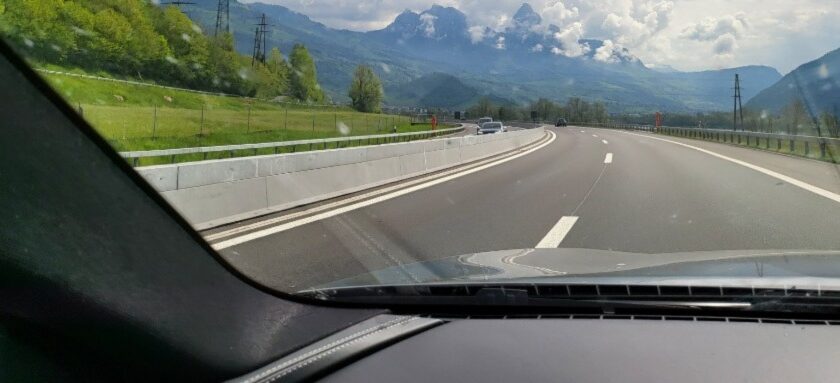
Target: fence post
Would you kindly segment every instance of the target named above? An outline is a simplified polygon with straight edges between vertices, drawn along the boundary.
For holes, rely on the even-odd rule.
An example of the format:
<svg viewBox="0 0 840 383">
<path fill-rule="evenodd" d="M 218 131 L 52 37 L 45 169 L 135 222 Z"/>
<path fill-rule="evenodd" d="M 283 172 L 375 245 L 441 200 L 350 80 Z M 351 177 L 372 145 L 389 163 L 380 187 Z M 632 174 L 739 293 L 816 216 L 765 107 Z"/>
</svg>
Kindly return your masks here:
<svg viewBox="0 0 840 383">
<path fill-rule="evenodd" d="M 201 111 L 200 124 L 199 137 L 200 139 L 203 135 L 204 114 L 204 109 L 205 107 L 202 103 Z"/>
<path fill-rule="evenodd" d="M 157 116 L 157 112 L 156 103 L 153 107 L 153 126 L 152 139 L 155 140 L 156 138 L 156 134 Z"/>
</svg>

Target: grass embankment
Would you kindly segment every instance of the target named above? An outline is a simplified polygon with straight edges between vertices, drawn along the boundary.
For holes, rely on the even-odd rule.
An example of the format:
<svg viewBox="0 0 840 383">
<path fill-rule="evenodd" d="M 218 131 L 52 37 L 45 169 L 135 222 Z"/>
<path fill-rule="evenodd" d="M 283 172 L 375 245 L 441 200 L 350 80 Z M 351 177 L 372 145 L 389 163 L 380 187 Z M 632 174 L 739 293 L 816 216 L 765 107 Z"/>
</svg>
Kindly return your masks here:
<svg viewBox="0 0 840 383">
<path fill-rule="evenodd" d="M 42 74 L 75 108 L 80 110 L 86 120 L 120 151 L 128 151 L 252 143 L 388 133 L 396 126 L 398 132 L 431 130 L 428 124 L 412 125 L 409 117 L 405 116 L 360 113 L 346 107 L 316 106 L 208 94 L 54 74 Z"/>
</svg>

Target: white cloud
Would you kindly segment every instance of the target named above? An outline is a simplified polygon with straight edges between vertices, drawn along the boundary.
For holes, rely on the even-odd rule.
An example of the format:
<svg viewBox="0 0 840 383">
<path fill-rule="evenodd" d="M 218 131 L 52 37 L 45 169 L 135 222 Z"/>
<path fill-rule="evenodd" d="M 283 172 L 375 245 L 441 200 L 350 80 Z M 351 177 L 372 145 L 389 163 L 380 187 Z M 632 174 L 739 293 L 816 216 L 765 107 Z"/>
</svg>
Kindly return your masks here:
<svg viewBox="0 0 840 383">
<path fill-rule="evenodd" d="M 544 50 L 544 46 L 543 45 L 538 43 L 531 48 L 531 52 L 541 52 Z"/>
<path fill-rule="evenodd" d="M 749 23 L 746 16 L 743 12 L 732 15 L 728 15 L 718 18 L 707 18 L 684 29 L 680 36 L 683 38 L 700 41 L 710 41 L 717 40 L 721 37 L 728 34 L 734 38 L 741 37 L 749 27 Z"/>
<path fill-rule="evenodd" d="M 568 19 L 575 19 L 579 17 L 579 11 L 577 7 L 568 8 L 560 1 L 555 1 L 557 2 L 547 4 L 540 13 L 544 21 L 548 23 L 561 24 Z"/>
<path fill-rule="evenodd" d="M 487 33 L 487 28 L 485 27 L 476 25 L 469 28 L 468 31 L 472 43 L 477 43 L 481 41 L 486 37 Z"/>
<path fill-rule="evenodd" d="M 505 37 L 500 35 L 496 41 L 496 46 L 495 44 L 496 49 L 500 49 L 501 50 L 505 49 Z"/>
<path fill-rule="evenodd" d="M 552 51 L 553 53 L 563 55 L 569 57 L 577 57 L 589 52 L 589 45 L 581 44 L 579 42 L 583 35 L 583 25 L 579 21 L 571 24 L 563 30 L 554 34 L 554 39 L 561 43 L 561 47 L 555 47 Z"/>
<path fill-rule="evenodd" d="M 716 55 L 730 55 L 734 52 L 737 47 L 737 42 L 735 36 L 729 33 L 727 33 L 718 37 L 715 41 L 713 45 L 712 50 Z"/>
<path fill-rule="evenodd" d="M 426 37 L 434 37 L 435 33 L 435 21 L 437 18 L 436 16 L 426 13 L 420 15 L 421 25 L 420 27 L 423 29 L 423 32 Z"/>
<path fill-rule="evenodd" d="M 614 55 L 614 51 L 620 48 L 615 45 L 611 40 L 604 40 L 602 46 L 596 49 L 593 58 L 597 61 L 607 62 L 609 63 L 618 61 L 618 58 Z"/>
</svg>

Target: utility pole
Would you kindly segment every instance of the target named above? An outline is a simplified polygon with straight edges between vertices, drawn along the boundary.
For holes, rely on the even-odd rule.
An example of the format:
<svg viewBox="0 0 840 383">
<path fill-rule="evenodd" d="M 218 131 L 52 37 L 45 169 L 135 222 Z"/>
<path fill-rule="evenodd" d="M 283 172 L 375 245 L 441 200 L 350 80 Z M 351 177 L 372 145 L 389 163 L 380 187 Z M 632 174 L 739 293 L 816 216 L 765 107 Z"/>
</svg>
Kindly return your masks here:
<svg viewBox="0 0 840 383">
<path fill-rule="evenodd" d="M 229 0 L 218 0 L 217 11 L 217 15 L 214 36 L 219 37 L 220 32 L 225 33 L 230 33 L 230 23 Z"/>
<path fill-rule="evenodd" d="M 740 123 L 742 131 L 743 129 L 743 114 L 740 83 L 739 74 L 735 73 L 735 83 L 733 101 L 733 131 L 737 131 L 738 123 L 738 118 L 740 115 Z"/>
<path fill-rule="evenodd" d="M 256 32 L 255 30 L 254 46 L 252 58 L 252 67 L 258 62 L 265 64 L 266 60 L 267 41 L 267 30 L 266 15 L 262 13 L 261 21 L 257 25 Z"/>
</svg>

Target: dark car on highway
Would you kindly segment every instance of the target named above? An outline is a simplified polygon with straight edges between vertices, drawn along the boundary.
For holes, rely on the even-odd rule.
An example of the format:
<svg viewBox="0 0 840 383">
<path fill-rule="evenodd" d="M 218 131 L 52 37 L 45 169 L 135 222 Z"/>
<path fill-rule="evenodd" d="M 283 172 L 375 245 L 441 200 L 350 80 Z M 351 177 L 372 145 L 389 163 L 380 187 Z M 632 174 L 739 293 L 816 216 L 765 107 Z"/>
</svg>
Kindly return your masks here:
<svg viewBox="0 0 840 383">
<path fill-rule="evenodd" d="M 555 127 L 565 127 L 567 126 L 567 122 L 565 118 L 559 118 L 555 124 Z"/>
</svg>

